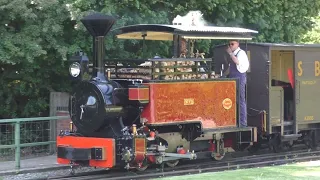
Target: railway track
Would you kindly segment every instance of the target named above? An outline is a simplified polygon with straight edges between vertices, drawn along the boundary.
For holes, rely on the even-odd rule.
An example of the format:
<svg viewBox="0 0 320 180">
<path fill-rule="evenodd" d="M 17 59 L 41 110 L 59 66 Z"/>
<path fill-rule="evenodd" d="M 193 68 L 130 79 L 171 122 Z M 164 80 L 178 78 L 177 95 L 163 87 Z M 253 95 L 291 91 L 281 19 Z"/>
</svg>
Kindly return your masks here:
<svg viewBox="0 0 320 180">
<path fill-rule="evenodd" d="M 145 179 L 174 176 L 190 174 L 196 174 L 210 172 L 214 172 L 228 170 L 240 169 L 254 167 L 261 167 L 271 165 L 278 165 L 290 163 L 307 161 L 314 160 L 320 160 L 320 150 L 299 150 L 295 151 L 287 152 L 277 154 L 273 153 L 257 155 L 245 156 L 226 159 L 223 161 L 201 160 L 203 161 L 186 161 L 182 164 L 172 168 L 168 167 L 160 168 L 162 167 L 151 168 L 141 172 L 128 171 L 123 169 L 115 169 L 111 171 L 106 170 L 86 173 L 80 173 L 73 176 L 54 177 L 50 177 L 47 179 L 66 180 L 75 180 L 98 179 L 127 180 L 139 179 Z"/>
</svg>

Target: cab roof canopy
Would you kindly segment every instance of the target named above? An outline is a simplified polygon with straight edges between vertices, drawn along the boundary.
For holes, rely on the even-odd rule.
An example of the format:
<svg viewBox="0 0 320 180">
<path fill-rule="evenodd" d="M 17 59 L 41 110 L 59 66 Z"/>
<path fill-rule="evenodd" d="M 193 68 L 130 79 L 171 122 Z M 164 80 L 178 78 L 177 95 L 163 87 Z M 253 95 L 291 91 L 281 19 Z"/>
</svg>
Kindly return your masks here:
<svg viewBox="0 0 320 180">
<path fill-rule="evenodd" d="M 247 40 L 251 40 L 258 31 L 243 28 L 235 27 L 226 27 L 210 26 L 202 25 L 204 26 L 181 25 L 176 25 L 154 24 L 139 24 L 135 25 L 130 25 L 112 30 L 115 31 L 117 38 L 122 39 L 130 39 L 143 40 L 145 37 L 145 40 L 173 41 L 174 35 L 179 35 L 185 39 L 228 39 Z"/>
</svg>

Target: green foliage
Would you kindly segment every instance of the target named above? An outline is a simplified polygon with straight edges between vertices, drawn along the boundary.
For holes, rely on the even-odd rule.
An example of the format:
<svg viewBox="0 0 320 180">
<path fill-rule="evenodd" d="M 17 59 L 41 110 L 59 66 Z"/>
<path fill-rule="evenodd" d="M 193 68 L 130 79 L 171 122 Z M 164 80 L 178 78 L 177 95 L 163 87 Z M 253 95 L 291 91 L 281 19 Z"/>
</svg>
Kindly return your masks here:
<svg viewBox="0 0 320 180">
<path fill-rule="evenodd" d="M 48 111 L 49 91 L 66 91 L 68 86 L 68 82 L 60 80 L 66 76 L 67 70 L 65 63 L 70 44 L 72 44 L 70 37 L 72 30 L 72 25 L 69 17 L 69 13 L 65 5 L 63 5 L 63 1 L 54 1 L 40 0 L 36 1 L 14 0 L 1 1 L 0 8 L 1 19 L 0 20 L 0 30 L 1 34 L 0 49 L 0 118 L 21 117 L 38 116 L 40 112 Z"/>
<path fill-rule="evenodd" d="M 115 29 L 126 25 L 137 24 L 157 23 L 162 24 L 169 24 L 168 14 L 164 3 L 158 1 L 134 0 L 126 0 L 122 1 L 110 0 L 99 1 L 99 4 L 92 1 L 79 0 L 72 3 L 71 8 L 74 13 L 74 17 L 76 20 L 78 28 L 79 26 L 78 36 L 76 37 L 79 48 L 83 49 L 90 56 L 92 51 L 91 49 L 92 40 L 90 36 L 83 25 L 80 21 L 81 18 L 93 11 L 102 12 L 102 13 L 115 16 L 117 20 L 113 27 Z M 142 41 L 116 39 L 113 32 L 109 32 L 106 38 L 106 56 L 109 58 L 138 58 L 142 56 Z M 162 42 L 158 41 L 154 42 L 150 41 L 146 41 L 146 44 L 148 51 L 144 53 L 144 57 L 152 57 L 158 54 L 158 55 L 167 56 L 171 52 L 170 46 L 171 42 Z M 157 11 L 152 10 L 157 8 Z"/>
<path fill-rule="evenodd" d="M 244 19 L 248 26 L 246 27 L 252 27 L 259 30 L 260 34 L 257 39 L 257 41 L 268 42 L 293 42 L 291 43 L 299 42 L 301 39 L 303 34 L 307 32 L 312 26 L 313 24 L 310 18 L 315 16 L 318 14 L 320 6 L 320 2 L 312 0 L 296 0 L 290 1 L 288 0 L 278 1 L 256 0 L 254 1 L 248 1 L 246 5 L 245 14 Z"/>
<path fill-rule="evenodd" d="M 319 44 L 320 42 L 320 15 L 314 18 L 312 18 L 312 20 L 315 24 L 314 28 L 313 28 L 304 35 L 301 41 L 302 43 L 306 43 L 311 44 L 315 43 Z"/>
</svg>

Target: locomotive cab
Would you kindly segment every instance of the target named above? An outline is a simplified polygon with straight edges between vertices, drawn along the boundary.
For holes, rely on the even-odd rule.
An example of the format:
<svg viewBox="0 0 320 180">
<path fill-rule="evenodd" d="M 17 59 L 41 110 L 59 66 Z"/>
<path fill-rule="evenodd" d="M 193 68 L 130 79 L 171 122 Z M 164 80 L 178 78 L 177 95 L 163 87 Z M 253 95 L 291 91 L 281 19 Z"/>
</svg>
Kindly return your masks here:
<svg viewBox="0 0 320 180">
<path fill-rule="evenodd" d="M 88 80 L 83 80 L 76 88 L 70 99 L 69 109 L 74 128 L 70 134 L 62 133 L 57 137 L 58 155 L 58 162 L 64 164 L 69 163 L 84 164 L 97 167 L 108 168 L 119 166 L 144 170 L 151 164 L 160 164 L 165 163 L 171 167 L 176 166 L 181 159 L 212 158 L 220 161 L 227 152 L 233 152 L 247 148 L 257 141 L 257 127 L 239 127 L 239 103 L 238 80 L 224 77 L 222 73 L 218 77 L 211 68 L 212 58 L 205 58 L 206 53 L 202 53 L 194 50 L 194 44 L 197 40 L 232 39 L 251 40 L 257 31 L 241 28 L 192 25 L 139 24 L 122 27 L 114 30 L 118 39 L 131 39 L 173 42 L 173 58 L 115 59 L 104 59 L 104 37 L 115 21 L 113 18 L 100 14 L 86 16 L 82 21 L 94 39 L 93 50 L 92 78 Z"/>
</svg>

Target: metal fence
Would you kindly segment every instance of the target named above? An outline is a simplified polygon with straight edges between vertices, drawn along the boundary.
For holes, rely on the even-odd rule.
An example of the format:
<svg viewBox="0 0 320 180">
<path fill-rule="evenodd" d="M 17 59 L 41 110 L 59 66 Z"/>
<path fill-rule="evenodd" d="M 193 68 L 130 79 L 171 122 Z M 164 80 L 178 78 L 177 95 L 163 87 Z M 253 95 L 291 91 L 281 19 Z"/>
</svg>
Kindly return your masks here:
<svg viewBox="0 0 320 180">
<path fill-rule="evenodd" d="M 21 157 L 25 157 L 34 155 L 45 154 L 50 154 L 50 146 L 55 143 L 51 136 L 53 128 L 49 128 L 53 121 L 69 118 L 68 116 L 52 116 L 50 117 L 24 118 L 12 119 L 0 119 L 0 160 L 15 160 L 15 168 L 20 170 L 20 163 Z"/>
</svg>

